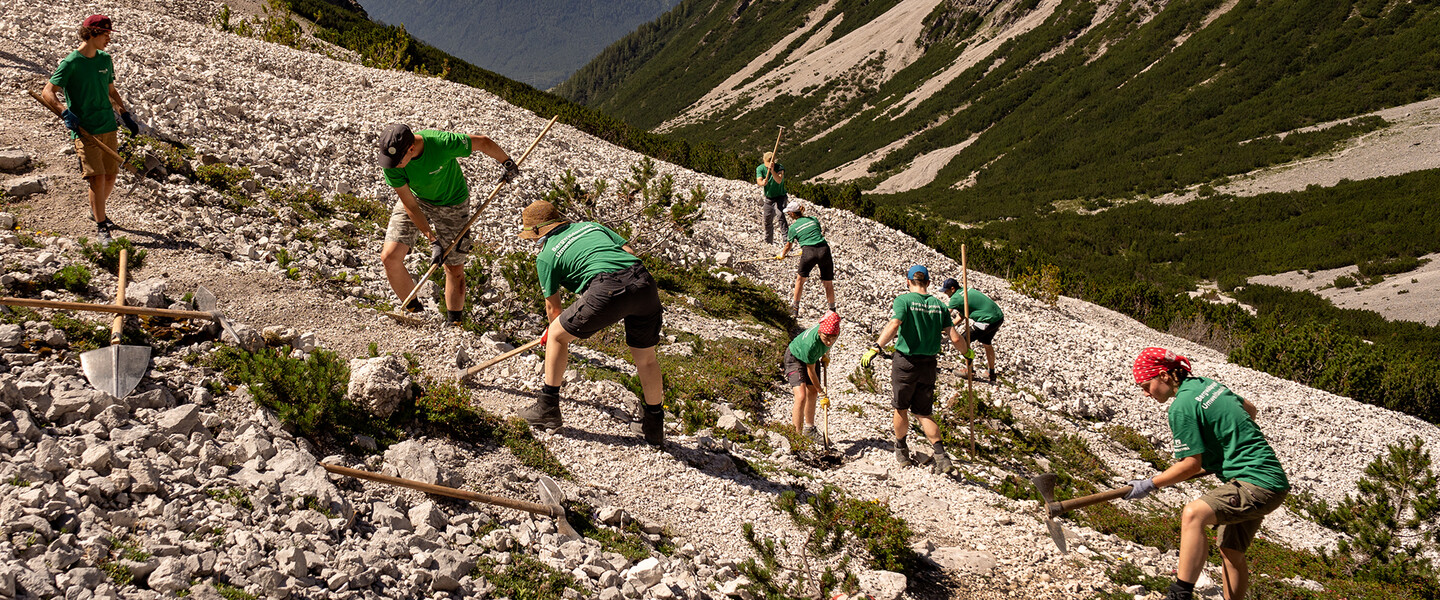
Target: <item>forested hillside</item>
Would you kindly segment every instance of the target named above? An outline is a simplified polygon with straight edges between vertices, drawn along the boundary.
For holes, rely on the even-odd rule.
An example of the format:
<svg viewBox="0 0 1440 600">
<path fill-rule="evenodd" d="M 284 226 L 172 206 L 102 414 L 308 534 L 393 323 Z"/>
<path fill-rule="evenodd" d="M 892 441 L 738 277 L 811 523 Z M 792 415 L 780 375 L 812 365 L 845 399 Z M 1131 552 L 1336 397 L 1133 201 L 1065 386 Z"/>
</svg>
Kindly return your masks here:
<svg viewBox="0 0 1440 600">
<path fill-rule="evenodd" d="M 542 0 L 520 3 L 495 0 L 365 0 L 361 3 L 374 19 L 392 25 L 404 25 L 408 31 L 432 45 L 477 66 L 492 70 L 541 89 L 554 87 L 607 46 L 639 25 L 655 18 L 673 6 L 676 0 L 610 0 L 603 2 L 568 0 Z"/>
</svg>

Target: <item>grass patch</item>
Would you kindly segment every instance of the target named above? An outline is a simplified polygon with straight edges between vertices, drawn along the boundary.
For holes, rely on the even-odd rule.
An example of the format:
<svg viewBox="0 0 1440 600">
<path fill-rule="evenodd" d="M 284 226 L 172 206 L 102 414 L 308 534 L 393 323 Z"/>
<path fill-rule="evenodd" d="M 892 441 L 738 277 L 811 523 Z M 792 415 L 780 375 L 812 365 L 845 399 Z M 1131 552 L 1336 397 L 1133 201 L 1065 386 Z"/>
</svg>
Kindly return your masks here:
<svg viewBox="0 0 1440 600">
<path fill-rule="evenodd" d="M 362 197 L 355 194 L 347 193 L 336 195 L 333 200 L 336 208 L 342 212 L 353 215 L 351 222 L 358 226 L 373 226 L 377 228 L 384 228 L 388 223 L 391 206 L 378 198 Z"/>
<path fill-rule="evenodd" d="M 241 588 L 222 582 L 217 582 L 212 585 L 218 594 L 226 600 L 257 600 L 256 596 L 246 592 Z"/>
<path fill-rule="evenodd" d="M 106 574 L 116 586 L 123 587 L 133 583 L 134 577 L 132 572 L 126 565 L 112 560 L 101 562 L 98 566 L 102 572 Z"/>
<path fill-rule="evenodd" d="M 211 498 L 222 501 L 245 510 L 253 510 L 253 504 L 243 490 L 237 487 L 232 487 L 225 489 L 209 489 L 205 490 L 205 494 Z"/>
<path fill-rule="evenodd" d="M 760 324 L 782 331 L 790 331 L 798 325 L 789 312 L 789 304 L 774 291 L 744 276 L 739 276 L 731 283 L 713 275 L 700 265 L 684 268 L 668 264 L 652 256 L 642 257 L 646 267 L 655 279 L 662 293 L 662 300 L 668 300 L 667 296 L 685 295 L 695 299 L 694 307 L 701 313 L 711 317 Z"/>
<path fill-rule="evenodd" d="M 642 535 L 637 522 L 632 519 L 619 530 L 603 527 L 595 523 L 595 509 L 588 504 L 581 502 L 567 502 L 567 519 L 580 535 L 600 542 L 604 551 L 614 552 L 623 556 L 635 563 L 651 556 L 651 547 Z"/>
<path fill-rule="evenodd" d="M 328 203 L 320 191 L 313 187 L 307 186 L 287 186 L 282 188 L 266 189 L 265 194 L 272 202 L 292 208 L 306 221 L 311 221 L 319 219 L 329 219 L 337 215 L 335 208 Z"/>
<path fill-rule="evenodd" d="M 1163 471 L 1171 466 L 1172 462 L 1160 454 L 1149 440 L 1131 427 L 1119 424 L 1108 426 L 1105 431 L 1107 435 L 1122 446 L 1135 452 L 1146 462 L 1159 471 Z"/>
<path fill-rule="evenodd" d="M 71 350 L 78 353 L 98 348 L 107 345 L 110 337 L 110 329 L 102 325 L 89 321 L 82 320 L 65 313 L 58 313 L 49 321 L 53 326 L 63 331 Z M 144 334 L 138 330 L 132 331 L 128 329 L 122 334 L 122 342 L 130 341 L 123 336 L 138 336 L 143 338 Z"/>
<path fill-rule="evenodd" d="M 496 588 L 491 594 L 496 597 L 507 597 L 513 600 L 540 600 L 561 598 L 567 589 L 572 589 L 584 596 L 588 591 L 577 583 L 572 575 L 553 569 L 531 556 L 522 552 L 511 553 L 511 563 L 503 565 L 488 557 L 482 557 L 477 563 L 472 575 L 476 577 L 483 577 Z"/>
<path fill-rule="evenodd" d="M 252 172 L 246 167 L 236 167 L 223 163 L 208 164 L 195 169 L 195 180 L 223 194 L 244 196 L 245 192 L 241 186 L 243 182 L 254 178 Z"/>
<path fill-rule="evenodd" d="M 119 254 L 122 249 L 128 251 L 127 264 L 127 270 L 132 273 L 143 268 L 147 252 L 143 249 L 136 249 L 132 241 L 125 237 L 113 238 L 111 243 L 104 246 L 98 243 L 91 243 L 85 238 L 79 238 L 82 250 L 82 254 L 87 260 L 113 274 L 118 275 L 119 263 Z"/>
<path fill-rule="evenodd" d="M 558 478 L 571 478 L 570 474 L 564 466 L 533 434 L 525 421 L 516 417 L 502 419 L 471 401 L 470 392 L 452 381 L 428 382 L 422 394 L 415 403 L 415 419 L 441 430 L 450 436 L 472 442 L 492 440 L 509 449 L 521 464 Z"/>
</svg>

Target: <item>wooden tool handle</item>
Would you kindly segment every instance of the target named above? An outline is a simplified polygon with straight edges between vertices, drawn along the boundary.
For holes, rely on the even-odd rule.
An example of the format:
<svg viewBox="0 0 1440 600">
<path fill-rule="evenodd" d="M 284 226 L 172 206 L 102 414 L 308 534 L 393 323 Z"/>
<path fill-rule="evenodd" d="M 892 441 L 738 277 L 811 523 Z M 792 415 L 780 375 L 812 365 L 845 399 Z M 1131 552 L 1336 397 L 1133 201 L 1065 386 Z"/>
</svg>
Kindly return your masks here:
<svg viewBox="0 0 1440 600">
<path fill-rule="evenodd" d="M 113 150 L 107 146 L 99 142 L 94 136 L 87 132 L 82 128 L 77 128 L 77 133 L 88 142 L 97 147 L 111 158 L 123 164 L 123 159 Z M 52 106 L 44 102 L 40 95 L 32 90 L 26 89 L 27 93 L 38 102 L 49 110 L 58 117 L 62 116 L 62 111 L 58 111 Z"/>
<path fill-rule="evenodd" d="M 118 281 L 115 305 L 123 307 L 125 304 L 125 295 L 128 271 L 127 267 L 128 257 L 128 249 L 121 248 L 119 256 L 119 266 Z M 125 315 L 121 314 L 116 316 L 112 324 L 110 341 L 111 345 L 119 344 L 121 340 Z"/>
<path fill-rule="evenodd" d="M 1114 489 L 1068 500 L 1053 503 L 1049 504 L 1049 512 L 1052 517 L 1077 509 L 1115 500 L 1123 497 L 1133 490 L 1133 486 L 1123 486 Z"/>
<path fill-rule="evenodd" d="M 0 305 L 21 306 L 25 307 L 96 312 L 138 316 L 155 316 L 179 319 L 198 319 L 215 320 L 216 316 L 208 312 L 164 309 L 155 309 L 142 307 L 122 306 L 110 304 L 97 304 L 74 302 L 54 301 L 12 297 L 0 297 Z"/>
<path fill-rule="evenodd" d="M 324 463 L 319 464 L 329 472 L 358 479 L 362 479 L 416 490 L 431 494 L 464 500 L 489 504 L 560 519 L 566 518 L 562 507 L 553 507 L 541 504 L 498 497 L 485 494 L 375 473 Z"/>
<path fill-rule="evenodd" d="M 494 365 L 504 361 L 539 345 L 543 337 L 534 340 L 485 362 L 467 369 L 462 370 L 459 375 L 459 379 L 466 379 Z"/>
</svg>

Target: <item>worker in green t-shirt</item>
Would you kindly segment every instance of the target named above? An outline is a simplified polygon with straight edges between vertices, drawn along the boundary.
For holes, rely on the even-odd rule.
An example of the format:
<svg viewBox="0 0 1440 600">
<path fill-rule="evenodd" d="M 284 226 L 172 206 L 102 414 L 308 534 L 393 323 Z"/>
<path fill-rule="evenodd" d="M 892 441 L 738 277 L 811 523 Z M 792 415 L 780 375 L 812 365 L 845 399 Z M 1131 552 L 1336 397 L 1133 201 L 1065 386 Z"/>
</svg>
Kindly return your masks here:
<svg viewBox="0 0 1440 600">
<path fill-rule="evenodd" d="M 120 169 L 120 162 L 100 148 L 101 144 L 113 151 L 118 150 L 116 111 L 120 112 L 120 121 L 133 135 L 139 133 L 139 126 L 128 110 L 115 86 L 115 71 L 111 55 L 105 51 L 114 33 L 111 18 L 96 14 L 84 19 L 77 32 L 83 44 L 63 59 L 47 82 L 41 94 L 42 101 L 55 110 L 60 111 L 74 143 L 83 178 L 89 182 L 88 200 L 96 226 L 98 242 L 104 245 L 110 244 L 113 226 L 106 212 L 106 203 L 115 186 Z M 99 145 L 87 140 L 79 134 L 82 130 L 90 135 Z M 57 94 L 64 91 L 65 100 L 62 104 Z"/>
<path fill-rule="evenodd" d="M 815 426 L 817 399 L 822 391 L 820 387 L 821 381 L 818 371 L 821 362 L 829 364 L 828 352 L 839 337 L 841 317 L 833 311 L 826 314 L 815 327 L 810 328 L 794 338 L 788 346 L 782 361 L 784 373 L 794 392 L 794 404 L 792 408 L 792 421 L 797 433 L 808 436 L 818 441 L 823 438 Z"/>
<path fill-rule="evenodd" d="M 462 237 L 449 255 L 444 257 L 445 296 L 448 323 L 457 324 L 462 321 L 466 286 L 464 271 L 471 243 L 470 236 L 465 226 L 471 216 L 468 184 L 457 159 L 479 151 L 499 162 L 503 170 L 499 180 L 509 183 L 520 173 L 518 167 L 503 149 L 488 137 L 432 130 L 413 131 L 405 124 L 389 124 L 382 132 L 379 140 L 378 159 L 386 183 L 394 189 L 399 199 L 392 207 L 380 258 L 393 291 L 402 299 L 408 297 L 416 284 L 404 264 L 405 257 L 421 234 L 431 242 L 431 265 L 439 265 L 449 244 Z M 412 313 L 422 309 L 417 297 L 402 309 Z"/>
<path fill-rule="evenodd" d="M 784 166 L 776 162 L 774 152 L 766 152 L 763 156 L 763 164 L 756 167 L 756 181 L 758 186 L 762 188 L 764 197 L 763 204 L 763 211 L 767 245 L 773 243 L 773 236 L 774 220 L 778 217 L 782 230 L 788 227 L 782 208 L 786 205 L 788 198 L 784 181 Z"/>
<path fill-rule="evenodd" d="M 957 294 L 961 284 L 952 278 L 943 281 L 941 291 L 950 297 L 949 310 L 958 311 L 961 319 L 966 319 L 964 313 L 968 302 L 969 313 L 968 320 L 970 326 L 968 340 L 971 344 L 979 343 L 986 353 L 987 365 L 987 377 L 990 383 L 995 383 L 995 351 L 993 345 L 993 340 L 1004 321 L 1003 313 L 997 304 L 989 297 L 976 289 L 968 288 L 964 294 Z M 974 369 L 967 351 L 967 366 L 965 374 L 966 378 L 974 376 Z"/>
<path fill-rule="evenodd" d="M 892 338 L 897 340 L 892 365 L 894 452 L 898 464 L 907 465 L 912 463 L 906 439 L 909 428 L 909 413 L 914 413 L 933 448 L 936 472 L 945 473 L 951 470 L 952 464 L 943 446 L 937 425 L 932 417 L 937 371 L 936 355 L 940 349 L 944 338 L 948 338 L 954 348 L 963 352 L 959 335 L 953 329 L 949 311 L 945 304 L 927 291 L 930 280 L 928 271 L 924 266 L 916 265 L 908 269 L 906 275 L 908 292 L 897 297 L 892 304 L 892 319 L 882 330 L 874 345 L 862 358 L 862 366 L 866 368 Z"/>
<path fill-rule="evenodd" d="M 797 279 L 793 289 L 792 312 L 798 319 L 800 299 L 805 281 L 810 275 L 815 267 L 819 267 L 821 283 L 825 291 L 829 311 L 836 311 L 836 303 L 833 283 L 834 277 L 834 266 L 830 248 L 822 233 L 822 229 L 818 220 L 812 216 L 805 216 L 803 206 L 799 200 L 789 202 L 784 211 L 793 219 L 786 236 L 786 244 L 776 258 L 781 259 L 787 256 L 793 244 L 798 243 L 801 247 L 801 259 L 797 269 Z"/>
<path fill-rule="evenodd" d="M 1185 506 L 1181 514 L 1181 538 L 1176 582 L 1169 588 L 1167 599 L 1189 600 L 1209 554 L 1205 527 L 1218 524 L 1216 535 L 1220 549 L 1225 599 L 1234 600 L 1244 598 L 1249 585 L 1246 552 L 1266 516 L 1282 505 L 1291 485 L 1277 456 L 1255 421 L 1258 410 L 1254 405 L 1214 380 L 1192 375 L 1190 360 L 1162 348 L 1144 348 L 1133 364 L 1133 377 L 1144 393 L 1162 404 L 1173 399 L 1167 412 L 1173 443 L 1173 453 L 1178 462 L 1154 477 L 1132 481 L 1126 500 L 1138 500 L 1156 489 L 1176 484 L 1205 473 L 1215 474 L 1223 483 Z"/>
<path fill-rule="evenodd" d="M 646 442 L 654 447 L 663 444 L 664 393 L 662 375 L 656 354 L 663 323 L 663 312 L 655 280 L 620 235 L 597 222 L 570 223 L 550 202 L 541 200 L 528 205 L 523 211 L 520 238 L 538 240 L 542 248 L 536 258 L 536 268 L 549 324 L 543 337 L 545 348 L 544 380 L 537 402 L 516 412 L 533 426 L 552 430 L 561 427 L 560 388 L 568 360 L 568 345 L 576 339 L 586 339 L 617 322 L 624 321 L 626 341 L 642 387 L 641 431 Z M 581 296 L 567 308 L 561 304 L 561 287 Z"/>
</svg>

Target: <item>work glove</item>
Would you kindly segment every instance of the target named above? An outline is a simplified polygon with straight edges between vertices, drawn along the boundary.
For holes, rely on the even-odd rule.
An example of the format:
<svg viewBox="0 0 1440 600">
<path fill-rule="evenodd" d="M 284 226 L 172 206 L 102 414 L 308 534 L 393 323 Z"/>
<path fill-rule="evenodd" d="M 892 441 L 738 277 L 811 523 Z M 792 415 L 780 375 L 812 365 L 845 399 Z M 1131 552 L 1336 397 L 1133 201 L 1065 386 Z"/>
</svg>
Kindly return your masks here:
<svg viewBox="0 0 1440 600">
<path fill-rule="evenodd" d="M 862 356 L 861 365 L 864 368 L 870 368 L 872 360 L 878 355 L 880 351 L 878 346 L 875 346 L 866 351 Z"/>
<path fill-rule="evenodd" d="M 66 109 L 61 114 L 62 119 L 66 127 L 70 130 L 78 133 L 80 128 L 80 118 L 70 110 Z"/>
<path fill-rule="evenodd" d="M 520 173 L 518 166 L 512 159 L 507 158 L 507 159 L 501 163 L 504 170 L 500 178 L 500 181 L 507 184 L 512 183 L 513 181 Z"/>
<path fill-rule="evenodd" d="M 830 400 L 827 395 L 821 394 L 819 401 L 819 406 L 822 408 L 828 408 L 830 404 Z"/>
<path fill-rule="evenodd" d="M 823 366 L 828 367 L 830 363 L 830 358 L 827 352 L 827 354 L 821 356 L 821 362 Z"/>
<path fill-rule="evenodd" d="M 130 112 L 127 111 L 121 114 L 121 120 L 123 125 L 129 130 L 132 135 L 138 135 L 140 130 L 139 124 L 134 119 Z"/>
<path fill-rule="evenodd" d="M 545 347 L 548 343 L 548 325 L 545 330 L 544 330 L 540 339 L 540 346 Z"/>
<path fill-rule="evenodd" d="M 430 264 L 433 266 L 438 266 L 443 262 L 446 246 L 438 239 L 432 240 L 432 251 Z"/>
<path fill-rule="evenodd" d="M 785 254 L 778 254 L 773 258 L 776 260 L 781 260 L 785 258 Z"/>
<path fill-rule="evenodd" d="M 1134 488 L 1123 498 L 1127 500 L 1138 500 L 1147 496 L 1156 489 L 1152 479 L 1136 479 L 1128 484 Z"/>
</svg>

